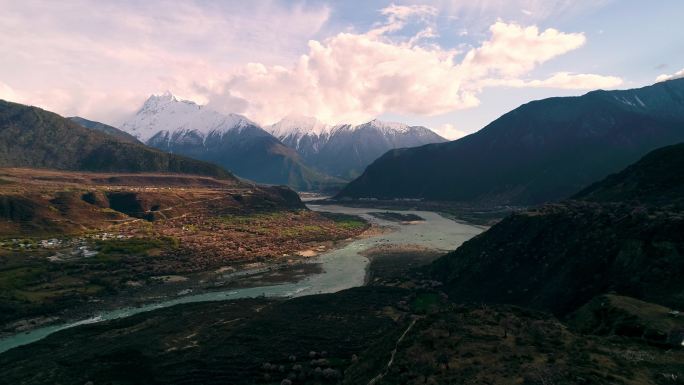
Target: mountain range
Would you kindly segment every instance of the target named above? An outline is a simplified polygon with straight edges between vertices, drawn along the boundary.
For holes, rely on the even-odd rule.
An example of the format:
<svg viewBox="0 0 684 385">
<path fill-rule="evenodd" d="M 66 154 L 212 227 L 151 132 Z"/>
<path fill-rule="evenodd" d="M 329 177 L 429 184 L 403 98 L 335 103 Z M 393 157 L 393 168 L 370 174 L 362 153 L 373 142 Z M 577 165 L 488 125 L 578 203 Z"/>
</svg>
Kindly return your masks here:
<svg viewBox="0 0 684 385">
<path fill-rule="evenodd" d="M 283 144 L 251 120 L 236 114 L 223 114 L 190 101 L 182 100 L 167 92 L 163 94 L 151 96 L 137 113 L 123 124 L 120 129 L 148 145 L 166 152 L 174 153 L 214 163 L 233 171 L 236 175 L 261 183 L 288 185 L 299 190 L 325 189 L 340 184 L 341 182 L 316 171 L 305 165 L 297 153 Z"/>
<path fill-rule="evenodd" d="M 476 133 L 452 142 L 426 145 L 421 147 L 389 151 L 370 165 L 362 175 L 344 188 L 337 198 L 376 198 L 383 199 L 410 198 L 451 201 L 480 205 L 531 205 L 565 198 L 598 180 L 625 167 L 653 149 L 684 140 L 684 79 L 676 79 L 637 89 L 614 91 L 594 91 L 578 97 L 556 97 L 527 103 L 505 114 Z"/>
<path fill-rule="evenodd" d="M 319 170 L 327 174 L 344 179 L 352 179 L 360 175 L 369 164 L 389 150 L 399 148 L 415 147 L 433 143 L 441 143 L 447 141 L 429 129 L 421 126 L 409 126 L 405 124 L 392 122 L 384 122 L 376 119 L 359 125 L 342 124 L 336 125 L 327 125 L 313 118 L 289 116 L 265 129 L 288 146 L 297 150 L 305 161 Z"/>
<path fill-rule="evenodd" d="M 231 173 L 216 165 L 150 148 L 129 138 L 121 139 L 121 134 L 112 135 L 104 129 L 90 129 L 51 112 L 35 107 L 0 100 L 0 167 L 24 167 L 69 170 L 112 172 L 154 172 L 195 174 L 230 179 L 235 179 Z"/>
<path fill-rule="evenodd" d="M 148 145 L 162 150 L 216 163 L 232 171 L 237 175 L 260 183 L 285 184 L 300 190 L 316 190 L 339 189 L 344 182 L 359 175 L 367 165 L 390 149 L 445 141 L 440 137 L 425 127 L 411 127 L 397 123 L 386 123 L 375 120 L 361 125 L 327 125 L 312 118 L 290 116 L 273 125 L 263 128 L 256 123 L 241 115 L 220 113 L 208 107 L 184 100 L 168 92 L 160 95 L 152 95 L 137 113 L 119 128 Z"/>
</svg>

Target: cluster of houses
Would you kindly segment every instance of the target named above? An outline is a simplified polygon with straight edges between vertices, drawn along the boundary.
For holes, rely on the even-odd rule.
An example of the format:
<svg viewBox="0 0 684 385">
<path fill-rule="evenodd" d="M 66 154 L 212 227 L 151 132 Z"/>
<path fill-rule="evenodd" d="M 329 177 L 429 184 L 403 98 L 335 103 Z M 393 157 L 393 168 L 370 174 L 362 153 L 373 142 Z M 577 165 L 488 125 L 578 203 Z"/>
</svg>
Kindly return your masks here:
<svg viewBox="0 0 684 385">
<path fill-rule="evenodd" d="M 117 234 L 105 232 L 74 238 L 70 238 L 60 239 L 56 238 L 44 239 L 38 241 L 23 239 L 12 239 L 0 242 L 0 247 L 7 247 L 27 250 L 32 249 L 59 249 L 61 250 L 46 258 L 50 261 L 55 262 L 71 259 L 82 258 L 89 258 L 97 255 L 99 253 L 88 244 L 88 240 L 103 240 L 126 239 L 132 237 L 129 235 Z"/>
</svg>

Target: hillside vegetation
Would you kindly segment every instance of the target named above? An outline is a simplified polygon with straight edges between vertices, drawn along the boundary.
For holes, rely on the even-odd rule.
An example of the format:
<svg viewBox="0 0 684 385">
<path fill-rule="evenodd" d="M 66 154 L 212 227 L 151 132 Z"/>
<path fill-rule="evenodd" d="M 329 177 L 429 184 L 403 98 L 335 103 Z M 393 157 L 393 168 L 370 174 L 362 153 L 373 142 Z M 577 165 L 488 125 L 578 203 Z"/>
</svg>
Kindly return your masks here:
<svg viewBox="0 0 684 385">
<path fill-rule="evenodd" d="M 511 215 L 481 235 L 467 242 L 457 250 L 436 261 L 432 268 L 433 277 L 445 283 L 445 290 L 457 301 L 509 303 L 551 311 L 562 316 L 569 313 L 595 296 L 612 292 L 676 308 L 684 308 L 684 283 L 680 278 L 684 272 L 684 207 L 681 203 L 684 186 L 684 144 L 655 150 L 636 163 L 596 184 L 567 201 L 547 205 Z"/>
<path fill-rule="evenodd" d="M 89 129 L 51 112 L 35 107 L 18 104 L 0 100 L 0 167 L 22 167 L 70 170 L 117 172 L 159 172 L 193 174 L 232 179 L 232 174 L 216 165 L 162 152 L 143 145 L 122 140 L 94 129 Z"/>
<path fill-rule="evenodd" d="M 112 126 L 107 125 L 100 122 L 90 120 L 80 117 L 77 116 L 73 117 L 69 117 L 68 119 L 84 127 L 106 133 L 119 139 L 130 142 L 135 143 L 140 143 L 135 137 L 127 133 Z"/>
</svg>

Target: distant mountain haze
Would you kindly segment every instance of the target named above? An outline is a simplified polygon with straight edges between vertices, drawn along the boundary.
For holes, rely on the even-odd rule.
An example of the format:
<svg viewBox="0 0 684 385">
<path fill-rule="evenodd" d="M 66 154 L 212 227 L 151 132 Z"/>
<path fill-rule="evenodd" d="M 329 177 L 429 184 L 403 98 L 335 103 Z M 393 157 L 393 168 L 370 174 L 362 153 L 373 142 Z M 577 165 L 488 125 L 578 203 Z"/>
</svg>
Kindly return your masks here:
<svg viewBox="0 0 684 385">
<path fill-rule="evenodd" d="M 337 198 L 420 198 L 430 200 L 448 200 L 480 205 L 529 205 L 565 198 L 610 174 L 618 171 L 655 148 L 684 141 L 684 79 L 676 79 L 637 89 L 617 91 L 594 91 L 578 97 L 557 97 L 527 103 L 498 118 L 478 132 L 452 142 L 425 145 L 417 148 L 391 150 L 371 164 L 362 175 L 344 188 Z"/>
</svg>

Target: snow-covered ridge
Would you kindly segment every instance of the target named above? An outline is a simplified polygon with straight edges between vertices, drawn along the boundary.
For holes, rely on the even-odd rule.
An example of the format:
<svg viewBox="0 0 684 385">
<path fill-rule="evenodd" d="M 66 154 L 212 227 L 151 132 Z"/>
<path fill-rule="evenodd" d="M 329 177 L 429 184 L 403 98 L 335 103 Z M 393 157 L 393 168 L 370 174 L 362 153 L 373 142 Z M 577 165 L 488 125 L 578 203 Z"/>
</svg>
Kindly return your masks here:
<svg viewBox="0 0 684 385">
<path fill-rule="evenodd" d="M 234 114 L 224 114 L 205 106 L 178 97 L 167 91 L 162 94 L 156 94 L 149 97 L 137 113 L 120 127 L 124 131 L 149 144 L 151 137 L 156 141 L 162 138 L 172 139 L 176 142 L 184 140 L 192 141 L 205 140 L 213 134 L 223 134 L 229 132 L 241 133 L 246 126 L 262 132 L 260 126 L 242 115 Z M 345 136 L 360 130 L 365 132 L 374 131 L 381 136 L 393 140 L 402 140 L 406 143 L 413 143 L 410 138 L 424 138 L 415 143 L 421 144 L 432 137 L 440 138 L 427 128 L 394 122 L 387 122 L 376 119 L 357 125 L 346 124 L 330 125 L 311 117 L 296 115 L 289 115 L 264 129 L 287 145 L 299 151 L 304 146 L 309 146 L 311 151 L 317 152 L 334 137 Z"/>
<path fill-rule="evenodd" d="M 285 165 L 300 173 L 304 164 L 326 174 L 344 179 L 350 179 L 360 174 L 370 163 L 389 150 L 396 148 L 413 147 L 446 140 L 425 127 L 383 121 L 375 119 L 361 124 L 327 124 L 312 117 L 289 115 L 272 125 L 263 127 L 238 114 L 226 114 L 166 92 L 149 97 L 135 115 L 119 127 L 147 144 L 159 149 L 215 162 L 236 172 L 241 176 L 256 178 L 265 182 L 290 183 L 281 176 L 273 175 L 271 163 L 278 165 L 278 169 Z M 280 147 L 284 145 L 297 152 L 296 159 L 286 154 L 295 154 Z M 285 159 L 279 160 L 281 154 Z"/>
<path fill-rule="evenodd" d="M 405 124 L 397 122 L 388 122 L 375 119 L 365 124 L 367 124 L 380 130 L 386 133 L 394 131 L 395 132 L 404 133 L 409 131 L 409 126 Z"/>
<path fill-rule="evenodd" d="M 160 132 L 194 131 L 205 137 L 214 132 L 226 132 L 232 130 L 239 130 L 248 126 L 256 126 L 256 124 L 245 117 L 237 114 L 223 114 L 194 102 L 180 99 L 168 91 L 162 94 L 150 96 L 137 113 L 119 128 L 145 142 Z"/>
<path fill-rule="evenodd" d="M 308 134 L 319 135 L 329 132 L 333 126 L 331 126 L 320 121 L 313 117 L 294 115 L 289 115 L 276 123 L 266 127 L 267 131 L 278 138 L 285 137 L 292 135 L 304 135 Z"/>
<path fill-rule="evenodd" d="M 314 136 L 318 137 L 323 136 L 329 136 L 340 130 L 355 131 L 360 129 L 375 128 L 385 134 L 391 135 L 396 134 L 405 134 L 411 132 L 413 127 L 397 122 L 388 122 L 375 119 L 368 122 L 356 125 L 346 124 L 329 125 L 322 122 L 313 117 L 291 115 L 280 120 L 280 121 L 264 128 L 274 136 L 282 140 L 289 137 L 293 137 Z M 419 127 L 428 130 L 427 128 Z"/>
</svg>

